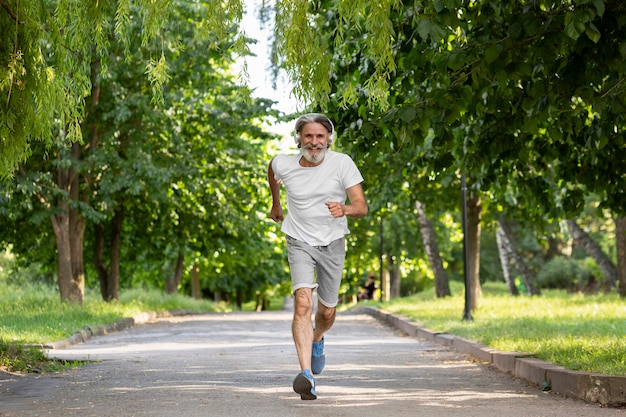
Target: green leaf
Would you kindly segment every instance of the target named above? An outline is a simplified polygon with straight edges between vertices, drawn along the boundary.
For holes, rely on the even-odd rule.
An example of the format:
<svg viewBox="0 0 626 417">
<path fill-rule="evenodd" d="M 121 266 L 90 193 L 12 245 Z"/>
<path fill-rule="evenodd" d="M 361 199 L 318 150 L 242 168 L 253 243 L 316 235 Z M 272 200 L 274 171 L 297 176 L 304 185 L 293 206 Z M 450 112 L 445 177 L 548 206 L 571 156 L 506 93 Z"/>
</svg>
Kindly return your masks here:
<svg viewBox="0 0 626 417">
<path fill-rule="evenodd" d="M 518 22 L 514 22 L 508 29 L 509 36 L 510 36 L 512 40 L 517 40 L 522 35 L 524 27 Z"/>
<path fill-rule="evenodd" d="M 572 39 L 577 40 L 585 31 L 585 24 L 590 17 L 586 14 L 574 12 L 568 12 L 565 17 L 565 31 L 566 35 Z"/>
<path fill-rule="evenodd" d="M 456 0 L 444 0 L 444 4 L 447 9 L 450 10 L 456 10 L 460 5 L 458 1 Z"/>
<path fill-rule="evenodd" d="M 455 71 L 460 69 L 461 68 L 465 65 L 465 60 L 466 54 L 462 52 L 454 52 L 449 55 L 447 62 L 448 67 L 453 70 Z"/>
<path fill-rule="evenodd" d="M 400 117 L 404 122 L 409 123 L 416 119 L 416 109 L 413 107 L 409 107 L 400 109 L 399 110 Z"/>
<path fill-rule="evenodd" d="M 602 0 L 594 0 L 593 3 L 596 8 L 597 13 L 599 17 L 602 17 L 604 13 L 605 9 L 605 2 Z"/>
<path fill-rule="evenodd" d="M 601 33 L 593 23 L 589 23 L 586 27 L 586 28 L 585 32 L 589 39 L 595 43 L 598 43 L 601 37 Z"/>
<path fill-rule="evenodd" d="M 444 9 L 444 5 L 442 1 L 441 0 L 437 0 L 433 2 L 433 6 L 435 9 L 437 13 L 442 13 L 440 12 Z"/>
<path fill-rule="evenodd" d="M 420 36 L 423 40 L 427 40 L 430 34 L 432 26 L 430 19 L 426 18 L 422 18 L 421 20 L 420 18 L 418 25 L 417 30 Z"/>
<path fill-rule="evenodd" d="M 440 26 L 436 24 L 428 18 L 423 18 L 418 21 L 417 30 L 420 36 L 423 40 L 427 40 L 429 37 L 435 42 L 439 42 L 445 38 L 446 34 L 445 30 Z"/>
<path fill-rule="evenodd" d="M 485 58 L 487 62 L 487 63 L 491 63 L 497 60 L 500 54 L 498 47 L 494 45 L 489 47 L 485 50 Z"/>
</svg>

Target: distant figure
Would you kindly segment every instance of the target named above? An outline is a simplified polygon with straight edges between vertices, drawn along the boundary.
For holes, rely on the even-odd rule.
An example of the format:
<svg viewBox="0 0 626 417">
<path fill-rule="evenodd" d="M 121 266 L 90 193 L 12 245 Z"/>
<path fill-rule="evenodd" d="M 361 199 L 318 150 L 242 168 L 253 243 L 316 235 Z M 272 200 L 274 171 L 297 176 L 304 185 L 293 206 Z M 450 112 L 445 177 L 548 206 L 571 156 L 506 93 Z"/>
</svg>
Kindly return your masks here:
<svg viewBox="0 0 626 417">
<path fill-rule="evenodd" d="M 293 389 L 304 401 L 317 399 L 313 374 L 320 374 L 325 367 L 324 335 L 334 323 L 345 258 L 345 235 L 349 233 L 347 217 L 362 218 L 367 214 L 368 209 L 362 188 L 363 177 L 350 156 L 329 150 L 334 138 L 334 127 L 329 118 L 321 114 L 313 113 L 301 116 L 296 122 L 294 136 L 296 144 L 301 151 L 298 155 L 278 155 L 272 160 L 268 169 L 268 179 L 272 197 L 271 218 L 276 222 L 283 222 L 281 229 L 285 234 L 294 296 L 294 315 L 292 323 L 292 331 L 301 371 L 293 381 Z M 314 327 L 311 319 L 313 304 L 312 291 L 317 288 L 318 304 Z M 281 183 L 285 187 L 288 213 L 284 216 L 280 196 Z"/>
<path fill-rule="evenodd" d="M 366 283 L 363 287 L 364 291 L 358 293 L 358 301 L 366 300 L 370 300 L 373 299 L 374 291 L 376 290 L 375 277 L 372 275 L 370 275 Z"/>
</svg>

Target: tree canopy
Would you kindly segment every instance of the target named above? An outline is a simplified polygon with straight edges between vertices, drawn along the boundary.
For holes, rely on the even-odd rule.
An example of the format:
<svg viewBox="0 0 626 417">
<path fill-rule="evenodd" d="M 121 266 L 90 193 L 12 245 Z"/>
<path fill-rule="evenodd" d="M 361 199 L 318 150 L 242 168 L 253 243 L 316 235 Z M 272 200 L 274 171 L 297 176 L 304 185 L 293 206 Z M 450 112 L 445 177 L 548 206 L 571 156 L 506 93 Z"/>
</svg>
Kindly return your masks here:
<svg viewBox="0 0 626 417">
<path fill-rule="evenodd" d="M 278 3 L 275 47 L 282 60 L 277 61 L 294 79 L 300 96 L 330 113 L 335 118 L 346 147 L 366 167 L 373 186 L 373 207 L 402 204 L 397 200 L 407 188 L 409 200 L 423 200 L 431 210 L 451 210 L 459 204 L 460 177 L 467 176 L 470 193 L 491 222 L 503 215 L 539 227 L 581 214 L 586 196 L 600 196 L 600 205 L 620 219 L 626 211 L 623 187 L 626 177 L 620 165 L 626 150 L 624 122 L 626 55 L 626 8 L 619 2 L 598 0 L 534 1 L 509 2 L 448 0 L 371 2 L 359 0 L 331 0 L 319 2 L 303 2 L 290 8 Z"/>
<path fill-rule="evenodd" d="M 58 257 L 58 274 L 73 274 L 72 285 L 80 290 L 83 249 L 93 252 L 103 294 L 115 298 L 107 281 L 121 265 L 134 277 L 159 275 L 159 285 L 178 287 L 181 271 L 202 268 L 219 273 L 203 277 L 207 291 L 261 291 L 285 276 L 272 228 L 265 223 L 263 171 L 270 136 L 261 128 L 262 120 L 276 115 L 269 101 L 255 99 L 231 74 L 234 54 L 246 55 L 248 41 L 240 24 L 245 2 L 114 0 L 92 2 L 0 0 L 0 30 L 7 35 L 0 45 L 0 179 L 16 178 L 2 193 L 3 241 L 19 239 L 29 225 L 51 221 L 54 229 L 32 233 L 14 248 L 25 253 L 56 238 L 57 246 L 41 253 L 41 259 L 52 259 L 51 253 L 69 252 L 65 268 Z M 294 93 L 309 106 L 328 113 L 336 123 L 341 150 L 351 154 L 364 171 L 372 217 L 355 223 L 349 244 L 360 250 L 346 262 L 355 278 L 374 265 L 378 237 L 388 241 L 386 256 L 409 264 L 416 254 L 414 230 L 378 230 L 378 219 L 393 228 L 415 228 L 416 202 L 422 209 L 421 225 L 434 218 L 435 229 L 455 215 L 458 224 L 460 179 L 468 177 L 475 251 L 480 252 L 480 223 L 495 228 L 506 220 L 548 230 L 562 220 L 578 217 L 591 199 L 624 228 L 626 172 L 621 168 L 626 150 L 624 119 L 626 66 L 626 5 L 609 0 L 537 0 L 501 2 L 491 0 L 381 1 L 356 0 L 274 1 L 274 64 L 287 72 L 295 86 Z M 622 287 L 626 287 L 626 263 L 622 263 Z M 272 253 L 260 261 L 254 252 Z M 444 249 L 453 253 L 456 240 Z"/>
<path fill-rule="evenodd" d="M 575 213 L 585 192 L 600 192 L 606 198 L 603 204 L 622 214 L 626 209 L 622 184 L 625 178 L 619 167 L 625 149 L 623 120 L 624 98 L 626 8 L 618 2 L 597 0 L 496 2 L 455 0 L 424 2 L 338 0 L 294 5 L 290 8 L 277 3 L 276 48 L 285 61 L 278 62 L 293 76 L 301 96 L 323 106 L 335 108 L 346 137 L 353 139 L 370 163 L 382 155 L 399 154 L 405 163 L 394 165 L 405 172 L 427 170 L 437 175 L 465 171 L 472 180 L 472 189 L 492 190 L 511 206 L 529 196 L 541 206 Z"/>
<path fill-rule="evenodd" d="M 280 252 L 260 263 L 254 255 L 259 252 L 274 253 L 274 243 L 265 220 L 265 189 L 261 184 L 268 146 L 273 136 L 264 129 L 264 120 L 278 115 L 269 100 L 252 98 L 250 89 L 242 85 L 232 70 L 241 35 L 229 25 L 207 33 L 207 23 L 217 18 L 223 24 L 238 14 L 224 9 L 217 13 L 204 2 L 167 2 L 172 7 L 161 29 L 173 35 L 168 40 L 167 81 L 155 91 L 154 80 L 143 64 L 152 60 L 153 48 L 142 36 L 146 22 L 129 19 L 125 42 L 111 43 L 106 49 L 89 51 L 89 94 L 84 97 L 84 116 L 80 121 L 80 138 L 71 138 L 61 118 L 52 126 L 48 143 L 36 141 L 28 144 L 32 157 L 21 163 L 13 182 L 3 187 L 2 242 L 17 242 L 12 251 L 26 259 L 35 247 L 48 266 L 56 253 L 61 298 L 81 302 L 85 274 L 98 278 L 102 293 L 105 300 L 116 299 L 118 287 L 137 284 L 134 279 L 176 291 L 183 271 L 198 267 L 206 291 L 224 293 L 266 291 L 284 277 L 284 266 Z M 114 23 L 119 14 L 109 17 L 107 39 L 115 39 Z M 93 262 L 83 266 L 84 254 L 93 254 Z M 29 226 L 36 225 L 21 242 L 19 237 Z M 44 226 L 51 220 L 54 234 Z"/>
<path fill-rule="evenodd" d="M 85 117 L 85 99 L 90 95 L 92 83 L 91 68 L 94 59 L 99 59 L 102 70 L 100 75 L 106 76 L 108 50 L 117 44 L 122 45 L 124 59 L 135 53 L 131 46 L 135 37 L 150 52 L 141 64 L 152 87 L 153 97 L 157 103 L 162 101 L 161 90 L 169 78 L 167 58 L 171 49 L 175 49 L 178 41 L 176 33 L 170 33 L 165 29 L 176 3 L 165 0 L 109 0 L 94 2 L 73 2 L 65 0 L 0 0 L 0 32 L 4 34 L 0 48 L 0 94 L 3 98 L 0 114 L 0 180 L 10 177 L 19 162 L 23 162 L 31 152 L 30 143 L 39 140 L 50 146 L 54 138 L 55 126 L 60 125 L 65 128 L 67 141 L 75 142 L 83 139 L 81 124 Z M 211 39 L 209 48 L 217 48 L 219 39 L 224 39 L 228 33 L 235 33 L 230 48 L 246 53 L 246 39 L 235 30 L 244 10 L 243 1 L 232 0 L 218 7 L 199 1 L 189 3 L 204 19 L 194 26 L 195 37 Z M 131 30 L 131 25 L 141 24 L 141 32 Z"/>
</svg>

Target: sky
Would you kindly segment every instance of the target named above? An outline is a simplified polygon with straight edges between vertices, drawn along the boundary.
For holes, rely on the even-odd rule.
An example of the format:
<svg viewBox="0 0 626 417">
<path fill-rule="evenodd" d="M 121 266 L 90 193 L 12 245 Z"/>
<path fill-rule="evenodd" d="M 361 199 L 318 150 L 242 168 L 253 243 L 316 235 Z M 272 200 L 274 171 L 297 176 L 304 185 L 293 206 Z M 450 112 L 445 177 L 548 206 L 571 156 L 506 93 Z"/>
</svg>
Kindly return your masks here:
<svg viewBox="0 0 626 417">
<path fill-rule="evenodd" d="M 257 17 L 262 0 L 246 0 L 246 13 L 242 21 L 242 25 L 248 37 L 255 38 L 258 42 L 250 46 L 252 51 L 256 56 L 246 58 L 250 80 L 250 85 L 256 88 L 256 96 L 268 98 L 278 101 L 277 108 L 285 112 L 290 112 L 296 109 L 296 100 L 291 97 L 291 89 L 289 84 L 287 83 L 285 74 L 278 80 L 276 91 L 272 87 L 272 75 L 269 69 L 270 64 L 269 53 L 269 38 L 271 34 L 271 27 L 262 27 Z"/>
<path fill-rule="evenodd" d="M 257 56 L 246 57 L 249 78 L 248 85 L 255 90 L 254 96 L 258 97 L 270 99 L 277 102 L 275 106 L 277 109 L 286 113 L 291 113 L 298 110 L 298 103 L 291 95 L 291 86 L 288 82 L 285 73 L 277 80 L 276 89 L 272 89 L 272 75 L 270 70 L 269 45 L 269 39 L 272 28 L 267 26 L 262 28 L 257 16 L 262 0 L 246 0 L 246 13 L 242 21 L 242 26 L 245 30 L 247 36 L 258 40 L 257 44 L 250 45 L 251 51 Z M 290 137 L 293 129 L 293 122 L 274 126 L 271 130 L 286 137 Z"/>
</svg>

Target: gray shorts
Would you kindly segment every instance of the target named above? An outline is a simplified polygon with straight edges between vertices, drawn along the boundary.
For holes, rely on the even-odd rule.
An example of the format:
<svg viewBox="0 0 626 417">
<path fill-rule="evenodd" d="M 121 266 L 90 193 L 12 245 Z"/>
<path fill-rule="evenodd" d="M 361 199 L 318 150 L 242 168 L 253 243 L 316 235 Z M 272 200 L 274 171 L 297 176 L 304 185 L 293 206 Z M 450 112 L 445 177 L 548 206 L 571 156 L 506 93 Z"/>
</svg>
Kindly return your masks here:
<svg viewBox="0 0 626 417">
<path fill-rule="evenodd" d="M 301 288 L 317 289 L 318 300 L 327 307 L 335 307 L 338 303 L 338 294 L 342 278 L 345 259 L 345 238 L 341 238 L 332 242 L 327 246 L 312 247 L 306 243 L 287 236 L 288 259 L 290 267 L 293 292 Z"/>
</svg>

